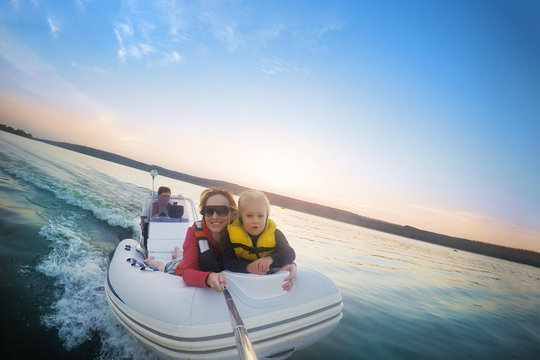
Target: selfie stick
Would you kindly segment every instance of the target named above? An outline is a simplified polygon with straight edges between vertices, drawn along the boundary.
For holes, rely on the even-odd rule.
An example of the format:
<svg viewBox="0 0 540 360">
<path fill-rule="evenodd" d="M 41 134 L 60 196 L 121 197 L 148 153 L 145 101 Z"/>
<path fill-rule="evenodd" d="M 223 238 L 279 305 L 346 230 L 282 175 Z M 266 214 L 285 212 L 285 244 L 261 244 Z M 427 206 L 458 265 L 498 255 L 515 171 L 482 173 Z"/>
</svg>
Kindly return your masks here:
<svg viewBox="0 0 540 360">
<path fill-rule="evenodd" d="M 238 352 L 241 360 L 257 360 L 257 358 L 248 335 L 247 330 L 240 316 L 233 300 L 230 293 L 226 287 L 223 291 L 231 316 L 231 320 L 233 327 L 233 331 L 237 345 Z"/>
</svg>

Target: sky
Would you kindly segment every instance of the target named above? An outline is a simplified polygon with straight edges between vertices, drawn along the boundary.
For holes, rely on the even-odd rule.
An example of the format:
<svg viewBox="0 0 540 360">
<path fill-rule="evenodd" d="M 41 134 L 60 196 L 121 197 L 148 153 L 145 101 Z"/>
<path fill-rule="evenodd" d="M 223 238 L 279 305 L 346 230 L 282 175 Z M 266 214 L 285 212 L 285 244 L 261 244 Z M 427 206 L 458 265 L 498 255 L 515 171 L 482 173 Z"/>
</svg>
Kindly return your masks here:
<svg viewBox="0 0 540 360">
<path fill-rule="evenodd" d="M 540 1 L 509 0 L 229 1 L 169 1 L 13 0 L 0 2 L 0 122 L 29 132 L 36 137 L 85 145 L 196 176 L 217 179 L 339 208 L 377 219 L 474 240 L 540 251 Z"/>
</svg>

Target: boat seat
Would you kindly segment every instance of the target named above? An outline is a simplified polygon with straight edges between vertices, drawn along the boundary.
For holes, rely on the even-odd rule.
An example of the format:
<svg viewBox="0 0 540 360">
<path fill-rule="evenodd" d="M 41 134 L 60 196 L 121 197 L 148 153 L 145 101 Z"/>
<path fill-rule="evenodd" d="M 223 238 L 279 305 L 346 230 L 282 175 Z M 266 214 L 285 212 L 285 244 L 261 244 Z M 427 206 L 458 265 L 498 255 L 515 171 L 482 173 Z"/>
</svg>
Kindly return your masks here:
<svg viewBox="0 0 540 360">
<path fill-rule="evenodd" d="M 171 261 L 173 252 L 176 246 L 182 249 L 183 244 L 189 224 L 186 218 L 186 221 L 169 221 L 157 222 L 151 221 L 149 224 L 147 246 L 148 252 L 148 256 L 154 256 L 156 259 L 165 263 Z"/>
</svg>

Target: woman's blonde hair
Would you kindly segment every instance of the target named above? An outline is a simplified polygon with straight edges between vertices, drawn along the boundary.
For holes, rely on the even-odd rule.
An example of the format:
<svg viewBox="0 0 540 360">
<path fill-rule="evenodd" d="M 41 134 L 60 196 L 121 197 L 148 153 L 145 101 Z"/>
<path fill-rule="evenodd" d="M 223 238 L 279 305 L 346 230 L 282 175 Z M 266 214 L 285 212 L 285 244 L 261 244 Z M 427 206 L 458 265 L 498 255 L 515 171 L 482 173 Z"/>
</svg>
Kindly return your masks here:
<svg viewBox="0 0 540 360">
<path fill-rule="evenodd" d="M 263 200 L 265 204 L 266 215 L 268 218 L 270 211 L 270 203 L 267 197 L 262 191 L 254 190 L 250 190 L 243 192 L 240 196 L 238 202 L 238 212 L 240 217 L 241 217 L 242 209 L 242 204 L 245 204 L 247 202 L 259 200 Z"/>
<path fill-rule="evenodd" d="M 208 188 L 203 191 L 200 196 L 199 209 L 200 214 L 204 216 L 204 210 L 207 201 L 211 196 L 216 195 L 222 195 L 228 200 L 230 208 L 232 215 L 232 221 L 236 218 L 237 209 L 237 205 L 231 192 L 227 190 L 218 188 Z"/>
</svg>

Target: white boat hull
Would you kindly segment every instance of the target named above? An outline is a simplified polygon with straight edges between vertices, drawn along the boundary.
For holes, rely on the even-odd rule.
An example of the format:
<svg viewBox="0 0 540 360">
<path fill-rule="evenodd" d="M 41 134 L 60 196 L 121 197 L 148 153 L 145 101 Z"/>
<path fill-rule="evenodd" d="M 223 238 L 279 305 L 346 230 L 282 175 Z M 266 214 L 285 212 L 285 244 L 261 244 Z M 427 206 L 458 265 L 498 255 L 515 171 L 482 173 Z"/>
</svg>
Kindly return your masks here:
<svg viewBox="0 0 540 360">
<path fill-rule="evenodd" d="M 112 259 L 105 282 L 106 298 L 116 318 L 132 333 L 145 344 L 170 357 L 180 359 L 237 359 L 238 355 L 229 313 L 224 295 L 207 288 L 188 287 L 181 277 L 134 266 L 130 258 L 142 263 L 144 258 L 136 249 L 138 242 L 127 238 L 119 244 Z M 280 289 L 287 272 L 261 276 L 226 272 L 229 290 L 248 332 L 254 349 L 259 359 L 285 359 L 294 351 L 304 348 L 321 339 L 334 330 L 342 317 L 342 300 L 340 292 L 329 279 L 319 272 L 310 269 L 298 268 L 294 287 L 289 293 Z"/>
</svg>

